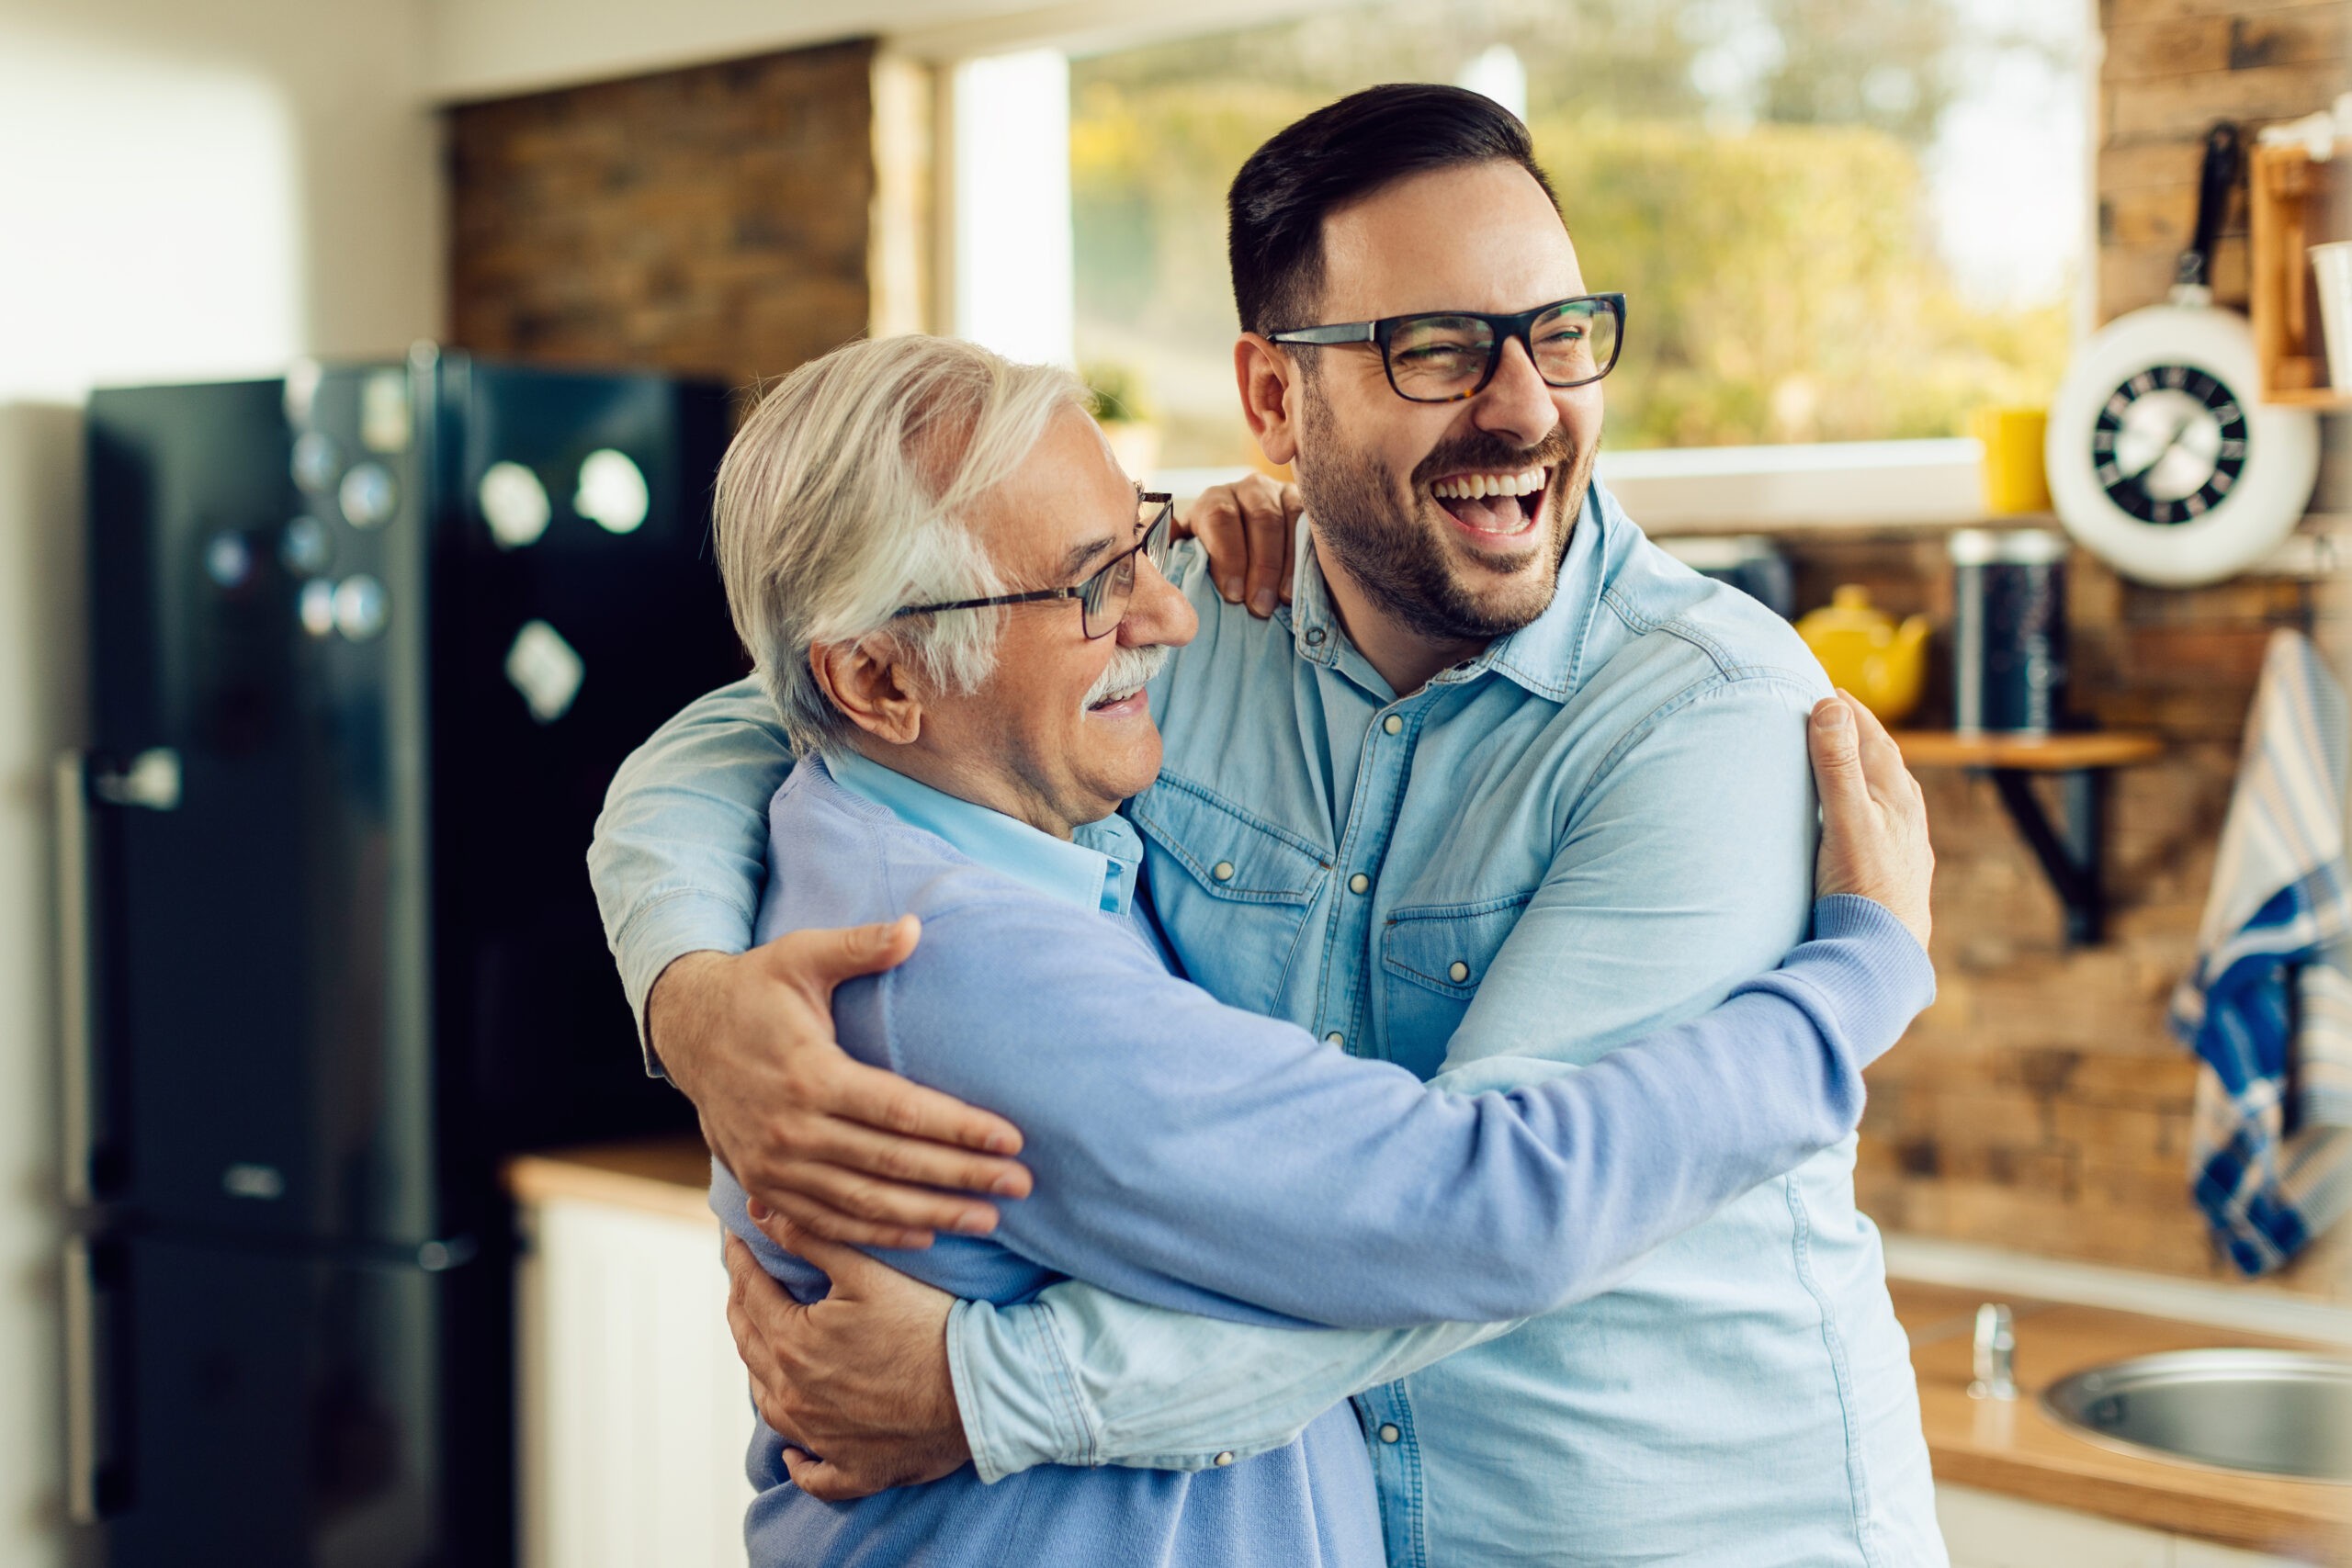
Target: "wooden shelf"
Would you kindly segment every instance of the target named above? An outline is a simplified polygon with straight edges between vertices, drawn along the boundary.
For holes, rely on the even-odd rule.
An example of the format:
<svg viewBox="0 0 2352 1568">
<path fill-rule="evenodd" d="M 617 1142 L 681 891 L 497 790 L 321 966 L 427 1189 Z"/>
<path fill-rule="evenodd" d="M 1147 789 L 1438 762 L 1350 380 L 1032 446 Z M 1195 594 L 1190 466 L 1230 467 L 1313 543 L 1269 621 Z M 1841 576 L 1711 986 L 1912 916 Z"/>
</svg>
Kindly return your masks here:
<svg viewBox="0 0 2352 1568">
<path fill-rule="evenodd" d="M 2316 164 L 2301 145 L 2256 145 L 2251 149 L 2247 186 L 2250 255 L 2248 310 L 2264 402 L 2318 409 L 2352 407 L 2352 390 L 2328 386 L 2319 313 L 2306 250 L 2315 243 L 2345 235 L 2346 215 L 2335 164 L 2352 152 L 2352 142 L 2338 141 L 2336 160 Z"/>
<path fill-rule="evenodd" d="M 2150 761 L 2162 753 L 2164 742 L 2156 736 L 2134 732 L 2099 731 L 2043 737 L 1962 733 L 1948 731 L 1906 731 L 1894 734 L 1907 764 L 1913 767 L 1969 767 L 2044 773 L 2063 773 L 2128 766 Z"/>
<path fill-rule="evenodd" d="M 1980 770 L 1990 777 L 2008 815 L 2034 854 L 2064 908 L 2068 944 L 2091 945 L 2103 940 L 2107 903 L 2104 873 L 2107 771 L 2154 760 L 2164 750 L 2160 737 L 2135 732 L 2100 731 L 2038 737 L 1910 730 L 1894 735 L 1907 764 L 1915 768 L 1958 767 Z M 2063 797 L 2063 821 L 2053 823 L 2030 782 L 2037 774 L 2057 778 Z"/>
<path fill-rule="evenodd" d="M 2352 408 L 2352 392 L 2338 391 L 2329 386 L 2295 389 L 2274 389 L 2264 392 L 2263 401 L 2273 405 L 2307 408 L 2326 411 Z"/>
</svg>

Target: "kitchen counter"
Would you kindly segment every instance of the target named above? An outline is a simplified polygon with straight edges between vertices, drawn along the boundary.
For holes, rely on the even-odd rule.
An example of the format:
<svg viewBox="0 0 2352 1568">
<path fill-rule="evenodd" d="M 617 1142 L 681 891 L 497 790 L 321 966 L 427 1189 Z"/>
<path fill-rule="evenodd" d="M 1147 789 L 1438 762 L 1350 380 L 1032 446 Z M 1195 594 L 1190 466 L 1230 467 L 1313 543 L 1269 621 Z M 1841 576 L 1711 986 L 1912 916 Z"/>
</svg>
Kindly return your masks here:
<svg viewBox="0 0 2352 1568">
<path fill-rule="evenodd" d="M 1890 1283 L 1895 1308 L 1911 1339 L 1926 1432 L 1938 1481 L 2281 1555 L 2352 1565 L 2352 1487 L 2256 1476 L 2164 1461 L 2108 1448 L 2074 1434 L 2043 1413 L 2036 1400 L 2043 1386 L 2092 1365 L 2165 1350 L 2227 1345 L 2314 1348 L 2283 1340 L 2109 1310 L 2010 1297 L 2016 1334 L 2015 1372 L 2021 1396 L 2009 1403 L 1970 1400 L 1973 1315 L 1986 1293 L 1898 1280 Z M 688 1137 L 601 1145 L 515 1158 L 505 1168 L 506 1186 L 526 1205 L 569 1199 L 715 1225 L 706 1206 L 709 1157 L 698 1139 Z"/>
<path fill-rule="evenodd" d="M 586 1146 L 514 1157 L 503 1170 L 505 1188 L 515 1201 L 526 1206 L 563 1200 L 603 1203 L 634 1211 L 718 1224 L 706 1201 L 710 1179 L 710 1156 L 698 1136 L 684 1135 Z"/>
<path fill-rule="evenodd" d="M 1897 1313 L 1910 1337 L 1925 1429 L 1938 1482 L 1970 1486 L 2162 1530 L 2307 1560 L 2352 1564 L 2352 1486 L 2259 1476 L 2167 1461 L 2111 1449 L 2077 1435 L 2043 1412 L 2037 1397 L 2051 1383 L 2094 1365 L 2164 1351 L 2228 1345 L 2324 1351 L 2325 1348 L 2172 1320 L 1896 1280 L 1890 1284 Z M 1973 1314 L 1984 1300 L 2002 1300 L 2013 1308 L 2017 1401 L 1971 1399 Z"/>
</svg>

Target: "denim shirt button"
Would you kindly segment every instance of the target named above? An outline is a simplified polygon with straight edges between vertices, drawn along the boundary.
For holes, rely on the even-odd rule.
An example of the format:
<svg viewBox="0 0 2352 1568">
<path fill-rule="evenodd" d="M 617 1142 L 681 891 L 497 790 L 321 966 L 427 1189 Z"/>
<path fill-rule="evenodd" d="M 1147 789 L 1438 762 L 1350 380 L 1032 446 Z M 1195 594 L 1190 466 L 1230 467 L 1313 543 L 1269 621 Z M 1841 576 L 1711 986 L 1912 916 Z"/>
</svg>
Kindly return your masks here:
<svg viewBox="0 0 2352 1568">
<path fill-rule="evenodd" d="M 1325 633 L 1322 627 L 1309 627 L 1306 633 L 1306 640 L 1310 647 L 1319 647 L 1325 638 Z"/>
<path fill-rule="evenodd" d="M 1383 725 L 1384 731 L 1392 736 L 1400 733 L 1404 723 L 1399 716 L 1392 714 L 1384 718 Z"/>
<path fill-rule="evenodd" d="M 1235 1453 L 1230 1450 L 1224 1450 L 1216 1455 L 1213 1463 L 1219 1468 L 1230 1466 L 1235 1461 Z"/>
<path fill-rule="evenodd" d="M 1456 961 L 1450 965 L 1448 973 L 1451 979 L 1457 984 L 1464 982 L 1469 978 L 1469 967 L 1464 962 Z"/>
<path fill-rule="evenodd" d="M 1359 873 L 1351 876 L 1348 885 L 1351 891 L 1360 895 L 1367 892 L 1370 886 L 1370 878 L 1364 874 Z"/>
<path fill-rule="evenodd" d="M 1334 1031 L 1325 1036 L 1325 1042 L 1336 1047 L 1344 1047 L 1344 1036 L 1341 1032 Z"/>
<path fill-rule="evenodd" d="M 1378 1429 L 1378 1436 L 1383 1444 L 1396 1444 L 1401 1438 L 1401 1429 L 1395 1423 L 1384 1423 Z"/>
<path fill-rule="evenodd" d="M 1222 883 L 1230 881 L 1235 874 L 1235 868 L 1231 862 L 1220 861 L 1211 868 L 1211 876 L 1216 881 Z"/>
</svg>

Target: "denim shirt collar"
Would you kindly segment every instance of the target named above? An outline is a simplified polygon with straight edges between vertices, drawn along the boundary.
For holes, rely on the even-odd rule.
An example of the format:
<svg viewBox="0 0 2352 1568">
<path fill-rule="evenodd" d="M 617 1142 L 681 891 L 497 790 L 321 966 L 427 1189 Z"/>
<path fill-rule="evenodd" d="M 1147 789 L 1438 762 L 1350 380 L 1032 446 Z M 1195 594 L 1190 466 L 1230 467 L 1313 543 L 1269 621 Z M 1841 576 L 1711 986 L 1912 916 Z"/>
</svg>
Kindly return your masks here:
<svg viewBox="0 0 2352 1568">
<path fill-rule="evenodd" d="M 881 807 L 910 825 L 935 834 L 975 863 L 1080 907 L 1125 916 L 1131 910 L 1141 854 L 1133 829 L 1119 816 L 1078 828 L 1073 841 L 1062 840 L 1014 818 L 945 793 L 848 749 L 829 749 L 820 761 L 831 777 L 846 791 Z"/>
<path fill-rule="evenodd" d="M 1606 586 L 1606 562 L 1613 537 L 1624 532 L 1615 501 L 1595 479 L 1589 486 L 1562 563 L 1553 601 L 1533 622 L 1488 644 L 1479 654 L 1432 677 L 1431 685 L 1465 683 L 1495 672 L 1533 694 L 1556 703 L 1566 701 L 1577 685 L 1585 643 Z M 1295 541 L 1292 603 L 1285 612 L 1298 654 L 1310 662 L 1335 669 L 1387 698 L 1394 696 L 1344 633 L 1315 552 L 1310 529 L 1300 528 Z"/>
</svg>

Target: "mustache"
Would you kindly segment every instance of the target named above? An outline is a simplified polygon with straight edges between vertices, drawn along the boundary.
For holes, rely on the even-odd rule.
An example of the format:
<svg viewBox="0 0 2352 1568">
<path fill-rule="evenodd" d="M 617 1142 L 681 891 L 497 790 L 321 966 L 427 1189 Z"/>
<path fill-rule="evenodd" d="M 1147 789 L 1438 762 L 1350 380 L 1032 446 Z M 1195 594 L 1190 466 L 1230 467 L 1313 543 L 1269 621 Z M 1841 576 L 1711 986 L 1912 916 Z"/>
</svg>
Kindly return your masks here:
<svg viewBox="0 0 2352 1568">
<path fill-rule="evenodd" d="M 1467 470 L 1505 471 L 1535 467 L 1566 469 L 1577 454 L 1565 427 L 1557 424 L 1542 440 L 1530 446 L 1517 446 L 1486 433 L 1443 442 L 1417 465 L 1409 479 L 1417 491 L 1448 475 Z"/>
<path fill-rule="evenodd" d="M 1116 694 L 1125 694 L 1145 685 L 1161 671 L 1172 652 L 1169 645 L 1161 644 L 1142 647 L 1119 647 L 1114 649 L 1113 659 L 1090 688 L 1081 702 L 1081 708 L 1091 708 Z"/>
</svg>

